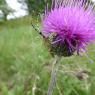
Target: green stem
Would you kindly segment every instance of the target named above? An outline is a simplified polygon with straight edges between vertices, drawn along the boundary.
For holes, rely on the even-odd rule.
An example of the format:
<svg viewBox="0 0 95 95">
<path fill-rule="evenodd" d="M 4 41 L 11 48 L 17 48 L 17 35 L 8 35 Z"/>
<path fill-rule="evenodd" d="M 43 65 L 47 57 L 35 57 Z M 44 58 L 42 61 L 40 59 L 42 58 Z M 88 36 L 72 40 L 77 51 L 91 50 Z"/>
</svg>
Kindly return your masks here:
<svg viewBox="0 0 95 95">
<path fill-rule="evenodd" d="M 60 62 L 61 57 L 55 56 L 54 58 L 53 65 L 52 69 L 51 76 L 48 88 L 47 95 L 52 95 L 53 89 L 56 83 L 57 72 L 58 70 L 59 64 L 59 60 Z"/>
</svg>

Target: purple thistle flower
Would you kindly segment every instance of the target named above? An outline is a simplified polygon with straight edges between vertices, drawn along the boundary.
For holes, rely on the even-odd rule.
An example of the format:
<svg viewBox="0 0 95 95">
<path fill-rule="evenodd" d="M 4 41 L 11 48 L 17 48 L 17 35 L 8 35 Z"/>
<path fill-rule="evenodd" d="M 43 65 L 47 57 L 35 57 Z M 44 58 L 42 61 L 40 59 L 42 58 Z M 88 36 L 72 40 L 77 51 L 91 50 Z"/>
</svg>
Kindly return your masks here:
<svg viewBox="0 0 95 95">
<path fill-rule="evenodd" d="M 81 1 L 79 0 L 52 0 L 53 4 L 52 2 L 51 10 L 49 10 L 46 8 L 48 10 L 46 10 L 44 15 L 42 19 L 42 34 L 45 38 L 49 40 L 50 44 L 50 46 L 51 50 L 54 54 L 64 56 L 68 56 L 72 55 L 76 50 L 79 55 L 79 52 L 81 52 L 81 50 L 84 50 L 86 46 L 87 45 L 95 40 L 95 14 L 93 9 L 93 5 L 89 4 L 86 0 Z"/>
</svg>

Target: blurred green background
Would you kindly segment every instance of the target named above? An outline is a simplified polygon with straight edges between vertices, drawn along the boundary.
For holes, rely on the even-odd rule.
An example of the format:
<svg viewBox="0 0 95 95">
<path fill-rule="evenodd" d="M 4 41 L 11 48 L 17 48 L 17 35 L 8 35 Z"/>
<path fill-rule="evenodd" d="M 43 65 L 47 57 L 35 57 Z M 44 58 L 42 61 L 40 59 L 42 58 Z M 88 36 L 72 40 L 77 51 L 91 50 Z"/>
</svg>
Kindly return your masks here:
<svg viewBox="0 0 95 95">
<path fill-rule="evenodd" d="M 0 10 L 2 11 L 2 15 L 0 19 L 0 95 L 46 95 L 47 90 L 50 77 L 50 75 L 52 67 L 52 62 L 53 60 L 47 49 L 45 48 L 42 37 L 39 34 L 32 26 L 31 23 L 32 23 L 40 28 L 41 25 L 39 20 L 37 23 L 38 14 L 43 12 L 44 5 L 46 1 L 38 0 L 40 1 L 34 0 L 19 0 L 20 3 L 28 5 L 27 6 L 28 15 L 21 17 L 8 20 L 7 17 L 9 14 L 14 12 L 15 10 L 9 7 L 5 0 L 0 0 Z M 83 53 L 79 56 L 76 55 L 76 54 L 68 58 L 63 58 L 60 62 L 60 64 L 56 84 L 54 88 L 53 95 L 95 95 L 95 45 L 89 45 L 87 48 L 87 53 Z M 32 16 L 35 15 L 37 16 Z"/>
</svg>

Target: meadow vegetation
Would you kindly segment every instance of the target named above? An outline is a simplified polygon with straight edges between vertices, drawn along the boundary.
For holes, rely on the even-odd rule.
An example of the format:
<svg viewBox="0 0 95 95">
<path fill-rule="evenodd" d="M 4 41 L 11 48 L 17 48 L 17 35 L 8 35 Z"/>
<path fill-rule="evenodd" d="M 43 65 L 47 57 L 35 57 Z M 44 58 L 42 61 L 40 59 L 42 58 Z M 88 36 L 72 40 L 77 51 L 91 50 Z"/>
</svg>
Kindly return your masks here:
<svg viewBox="0 0 95 95">
<path fill-rule="evenodd" d="M 42 37 L 32 28 L 31 23 L 32 22 L 36 25 L 35 21 L 35 17 L 33 21 L 31 18 L 33 17 L 29 16 L 25 17 L 0 23 L 0 95 L 46 95 L 48 84 L 50 78 L 50 74 L 52 67 L 52 60 L 53 60 L 47 49 L 45 48 Z M 76 55 L 76 52 L 72 57 L 66 58 L 66 57 L 61 60 L 59 69 L 57 79 L 56 85 L 53 92 L 53 95 L 95 95 L 95 45 L 89 45 L 88 47 L 88 51 L 87 53 L 83 53 L 79 56 Z"/>
</svg>

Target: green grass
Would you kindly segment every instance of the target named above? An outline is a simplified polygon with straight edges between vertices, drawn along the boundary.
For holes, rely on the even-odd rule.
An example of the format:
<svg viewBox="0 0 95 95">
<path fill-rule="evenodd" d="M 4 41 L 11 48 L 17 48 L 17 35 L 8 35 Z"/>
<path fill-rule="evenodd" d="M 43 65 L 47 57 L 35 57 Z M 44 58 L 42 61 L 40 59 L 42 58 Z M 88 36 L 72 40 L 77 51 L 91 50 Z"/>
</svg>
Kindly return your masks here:
<svg viewBox="0 0 95 95">
<path fill-rule="evenodd" d="M 52 63 L 52 58 L 45 47 L 44 46 L 42 37 L 31 27 L 31 18 L 29 17 L 24 17 L 26 18 L 22 18 L 14 20 L 8 21 L 4 23 L 0 26 L 0 95 L 33 95 L 32 92 L 33 94 L 32 90 L 35 82 L 37 88 L 36 93 L 36 95 L 47 95 L 44 93 L 46 93 L 48 86 L 49 79 L 50 77 L 50 73 L 52 66 L 51 61 Z M 60 61 L 60 66 L 57 78 L 57 86 L 55 86 L 53 93 L 53 95 L 95 95 L 95 90 L 94 92 L 95 84 L 95 63 L 94 63 L 92 64 L 90 60 L 86 57 L 85 56 L 83 52 L 82 56 L 78 56 L 75 54 L 74 56 L 67 58 L 62 58 L 61 63 Z M 91 45 L 88 47 L 89 51 L 88 54 L 90 59 L 94 61 L 95 62 L 95 53 L 93 50 L 95 49 L 95 45 Z M 88 73 L 84 75 L 85 79 L 81 80 L 76 77 L 75 74 L 77 74 L 80 70 L 81 69 L 86 70 L 90 73 Z M 73 70 L 74 74 L 71 73 Z"/>
</svg>

